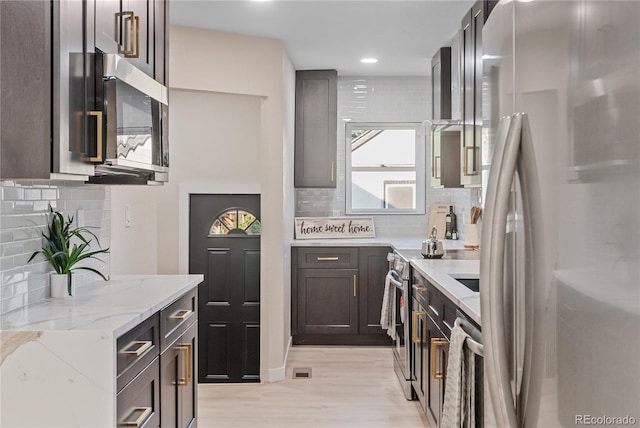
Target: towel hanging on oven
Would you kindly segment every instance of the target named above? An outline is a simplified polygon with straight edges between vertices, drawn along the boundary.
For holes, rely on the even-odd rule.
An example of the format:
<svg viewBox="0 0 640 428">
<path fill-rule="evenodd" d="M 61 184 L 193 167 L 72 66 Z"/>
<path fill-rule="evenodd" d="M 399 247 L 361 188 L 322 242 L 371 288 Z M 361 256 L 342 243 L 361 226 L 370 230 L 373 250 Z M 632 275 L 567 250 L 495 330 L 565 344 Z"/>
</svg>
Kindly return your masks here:
<svg viewBox="0 0 640 428">
<path fill-rule="evenodd" d="M 395 328 L 396 320 L 395 302 L 396 298 L 396 287 L 392 285 L 391 281 L 392 279 L 392 273 L 391 271 L 387 273 L 385 278 L 384 291 L 380 319 L 381 328 L 386 330 L 388 335 L 394 340 L 396 339 L 396 332 Z"/>
</svg>

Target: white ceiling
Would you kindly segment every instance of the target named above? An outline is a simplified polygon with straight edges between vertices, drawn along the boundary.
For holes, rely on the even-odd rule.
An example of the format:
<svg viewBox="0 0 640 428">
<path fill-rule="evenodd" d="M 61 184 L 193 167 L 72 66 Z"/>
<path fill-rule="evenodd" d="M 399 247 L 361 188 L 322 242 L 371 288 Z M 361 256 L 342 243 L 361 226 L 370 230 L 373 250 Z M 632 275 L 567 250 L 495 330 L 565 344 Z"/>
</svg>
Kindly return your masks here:
<svg viewBox="0 0 640 428">
<path fill-rule="evenodd" d="M 283 40 L 287 51 L 296 69 L 337 69 L 340 75 L 415 76 L 424 76 L 430 74 L 430 63 L 432 55 L 442 46 L 447 46 L 459 27 L 463 16 L 473 3 L 473 0 L 370 1 L 364 0 L 333 1 L 329 0 L 250 1 L 190 0 L 171 0 L 170 5 L 170 20 L 172 24 Z M 378 64 L 360 64 L 362 57 L 375 57 L 379 59 Z"/>
</svg>

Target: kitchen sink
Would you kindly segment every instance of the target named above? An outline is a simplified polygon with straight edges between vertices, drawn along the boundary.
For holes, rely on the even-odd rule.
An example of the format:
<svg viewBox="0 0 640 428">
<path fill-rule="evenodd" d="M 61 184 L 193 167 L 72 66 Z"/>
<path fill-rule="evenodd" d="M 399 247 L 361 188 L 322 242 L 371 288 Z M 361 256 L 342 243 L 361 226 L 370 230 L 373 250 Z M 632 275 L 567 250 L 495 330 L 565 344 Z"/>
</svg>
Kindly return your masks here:
<svg viewBox="0 0 640 428">
<path fill-rule="evenodd" d="M 453 280 L 454 279 L 466 287 L 470 290 L 475 292 L 479 292 L 479 279 L 477 278 L 455 278 L 454 276 Z"/>
</svg>

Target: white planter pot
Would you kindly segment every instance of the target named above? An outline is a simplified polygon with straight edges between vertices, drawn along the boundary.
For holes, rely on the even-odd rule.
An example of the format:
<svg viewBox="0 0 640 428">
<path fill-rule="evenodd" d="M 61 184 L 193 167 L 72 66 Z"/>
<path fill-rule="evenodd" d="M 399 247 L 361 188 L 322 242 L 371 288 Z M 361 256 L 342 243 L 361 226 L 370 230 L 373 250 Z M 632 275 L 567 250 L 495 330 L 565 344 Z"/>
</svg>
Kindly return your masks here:
<svg viewBox="0 0 640 428">
<path fill-rule="evenodd" d="M 50 276 L 51 298 L 69 298 L 75 295 L 75 286 L 74 275 L 72 271 L 71 275 L 71 293 L 69 293 L 68 287 L 68 283 L 69 275 L 63 274 L 51 273 Z"/>
</svg>

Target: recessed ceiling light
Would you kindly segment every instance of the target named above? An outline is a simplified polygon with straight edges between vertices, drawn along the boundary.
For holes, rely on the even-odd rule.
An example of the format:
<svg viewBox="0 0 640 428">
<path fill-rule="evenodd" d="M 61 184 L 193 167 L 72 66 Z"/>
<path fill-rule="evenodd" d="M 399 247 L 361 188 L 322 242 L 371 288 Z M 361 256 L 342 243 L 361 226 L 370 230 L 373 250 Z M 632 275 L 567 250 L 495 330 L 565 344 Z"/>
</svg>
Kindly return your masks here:
<svg viewBox="0 0 640 428">
<path fill-rule="evenodd" d="M 369 64 L 377 63 L 378 61 L 378 59 L 376 58 L 364 58 L 360 60 L 362 63 Z"/>
</svg>

